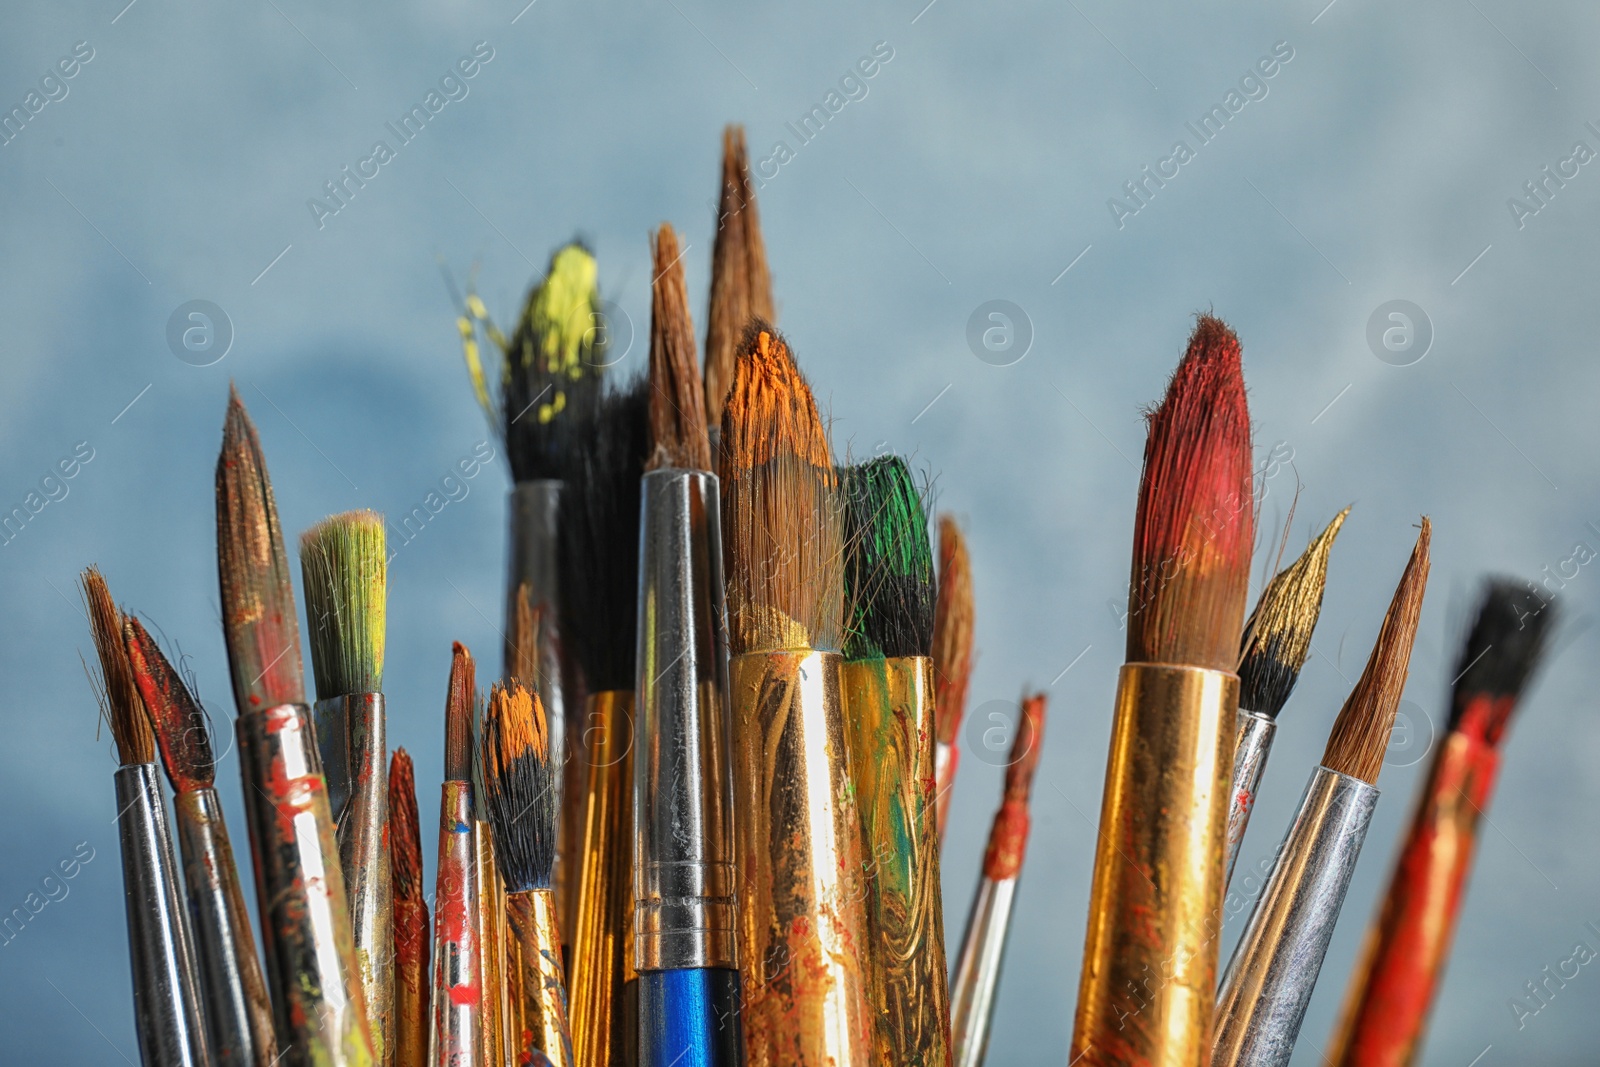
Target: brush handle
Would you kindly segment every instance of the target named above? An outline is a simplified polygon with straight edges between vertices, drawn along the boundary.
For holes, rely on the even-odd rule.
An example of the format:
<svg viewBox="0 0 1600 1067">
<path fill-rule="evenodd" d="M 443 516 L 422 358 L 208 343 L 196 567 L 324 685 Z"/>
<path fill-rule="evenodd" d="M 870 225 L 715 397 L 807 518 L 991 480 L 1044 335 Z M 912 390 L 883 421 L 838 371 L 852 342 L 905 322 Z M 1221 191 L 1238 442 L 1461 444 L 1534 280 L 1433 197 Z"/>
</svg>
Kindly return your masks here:
<svg viewBox="0 0 1600 1067">
<path fill-rule="evenodd" d="M 430 1062 L 438 1067 L 466 1067 L 482 1061 L 482 1005 L 483 993 L 479 912 L 480 894 L 472 784 L 464 781 L 447 781 L 442 784 L 435 906 L 435 935 L 432 1026 L 430 1041 Z"/>
<path fill-rule="evenodd" d="M 981 1067 L 985 1057 L 1018 881 L 1016 877 L 998 880 L 983 878 L 979 883 L 968 918 L 951 988 L 951 1022 L 953 1067 Z"/>
<path fill-rule="evenodd" d="M 635 1067 L 743 1067 L 745 1060 L 744 1036 L 741 1025 L 739 971 L 727 968 L 695 968 L 641 973 L 638 980 L 638 1057 Z"/>
<path fill-rule="evenodd" d="M 1276 720 L 1259 712 L 1241 709 L 1237 714 L 1237 727 L 1227 832 L 1228 849 L 1224 891 L 1230 884 L 1239 851 L 1254 807 L 1258 786 L 1264 770 L 1276 730 Z"/>
<path fill-rule="evenodd" d="M 397 1067 L 423 1067 L 427 1064 L 431 998 L 431 949 L 428 905 L 424 899 L 405 900 L 396 896 L 393 915 L 395 943 L 394 998 L 393 1061 Z"/>
<path fill-rule="evenodd" d="M 508 991 L 513 995 L 508 1007 L 513 1061 L 538 1067 L 572 1067 L 576 1063 L 571 1042 L 559 936 L 553 894 L 547 889 L 508 893 L 506 901 L 508 936 Z"/>
<path fill-rule="evenodd" d="M 953 742 L 935 742 L 935 775 L 937 791 L 937 819 L 939 842 L 943 844 L 953 792 L 953 786 L 959 762 L 959 750 Z"/>
<path fill-rule="evenodd" d="M 505 906 L 506 894 L 495 856 L 493 835 L 489 824 L 480 818 L 475 823 L 476 871 L 478 890 L 478 919 L 480 963 L 483 993 L 481 1053 L 477 1067 L 508 1067 L 508 1058 L 506 965 L 507 933 Z"/>
<path fill-rule="evenodd" d="M 278 1055 L 272 1009 L 218 795 L 212 787 L 175 794 L 174 806 L 205 1021 L 212 1061 L 218 1067 L 271 1067 Z"/>
</svg>

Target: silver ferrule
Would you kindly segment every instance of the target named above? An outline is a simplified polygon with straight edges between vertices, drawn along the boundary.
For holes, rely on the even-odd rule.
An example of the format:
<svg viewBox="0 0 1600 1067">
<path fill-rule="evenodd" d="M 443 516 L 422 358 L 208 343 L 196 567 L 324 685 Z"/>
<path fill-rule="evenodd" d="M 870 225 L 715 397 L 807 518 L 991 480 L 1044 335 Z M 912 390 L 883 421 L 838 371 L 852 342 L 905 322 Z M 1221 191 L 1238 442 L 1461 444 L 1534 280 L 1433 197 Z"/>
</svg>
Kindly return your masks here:
<svg viewBox="0 0 1600 1067">
<path fill-rule="evenodd" d="M 114 775 L 122 860 L 136 1028 L 143 1063 L 184 1067 L 209 1065 L 210 1057 L 202 1017 L 192 937 L 179 885 L 177 864 L 169 831 L 168 813 L 155 763 L 121 766 Z"/>
<path fill-rule="evenodd" d="M 1288 1064 L 1372 816 L 1380 791 L 1366 782 L 1320 766 L 1314 770 L 1294 821 L 1285 837 L 1275 865 L 1224 974 L 1217 1005 L 1212 1067 L 1280 1067 Z"/>
<path fill-rule="evenodd" d="M 1015 878 L 997 880 L 981 879 L 972 905 L 950 989 L 952 1067 L 979 1067 L 984 1061 L 1001 972 L 1012 910 L 1019 880 Z"/>
<path fill-rule="evenodd" d="M 726 632 L 718 479 L 708 472 L 665 468 L 645 474 L 642 489 L 637 695 L 638 746 L 634 763 L 634 966 L 637 971 L 738 966 Z"/>
<path fill-rule="evenodd" d="M 1225 891 L 1231 880 L 1237 858 L 1254 806 L 1257 792 L 1276 730 L 1276 720 L 1260 712 L 1240 708 L 1237 714 L 1237 729 L 1231 793 L 1229 805 Z"/>
</svg>

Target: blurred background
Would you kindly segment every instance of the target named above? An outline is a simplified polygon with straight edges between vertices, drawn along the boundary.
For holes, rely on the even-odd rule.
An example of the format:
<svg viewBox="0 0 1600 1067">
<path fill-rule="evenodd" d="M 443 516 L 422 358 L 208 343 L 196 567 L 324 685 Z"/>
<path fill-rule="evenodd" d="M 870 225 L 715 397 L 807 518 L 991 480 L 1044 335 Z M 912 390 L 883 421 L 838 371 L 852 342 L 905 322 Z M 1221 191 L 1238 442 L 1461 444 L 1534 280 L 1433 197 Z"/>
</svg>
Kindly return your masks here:
<svg viewBox="0 0 1600 1067">
<path fill-rule="evenodd" d="M 215 573 L 212 472 L 230 378 L 259 424 L 286 532 L 357 505 L 401 516 L 436 494 L 447 502 L 408 542 L 391 529 L 388 679 L 391 743 L 413 751 L 425 811 L 442 767 L 442 706 L 453 638 L 497 661 L 507 475 L 499 458 L 453 489 L 440 482 L 491 436 L 469 392 L 442 268 L 508 323 L 555 245 L 580 234 L 597 250 L 624 371 L 644 366 L 650 272 L 646 234 L 664 219 L 678 226 L 702 334 L 722 124 L 746 124 L 782 326 L 830 415 L 838 454 L 907 453 L 968 530 L 975 560 L 979 651 L 944 869 L 947 942 L 953 954 L 973 889 L 1017 699 L 1026 684 L 1051 697 L 1034 830 L 991 1046 L 992 1064 L 1065 1064 L 1078 975 L 1124 605 L 1144 406 L 1158 399 L 1198 312 L 1212 308 L 1242 336 L 1264 495 L 1257 572 L 1264 575 L 1293 504 L 1290 556 L 1344 504 L 1355 508 L 1336 547 L 1316 650 L 1286 711 L 1240 868 L 1271 855 L 1373 639 L 1423 513 L 1435 522 L 1433 576 L 1378 813 L 1294 1060 L 1316 1064 L 1443 714 L 1457 641 L 1485 571 L 1543 580 L 1565 600 L 1556 654 L 1518 717 L 1424 1057 L 1428 1065 L 1593 1063 L 1600 978 L 1584 969 L 1520 1022 L 1510 1003 L 1600 924 L 1596 692 L 1600 551 L 1595 274 L 1600 175 L 1600 10 L 1577 2 L 1311 0 L 1122 6 L 1104 0 L 713 4 L 707 0 L 453 0 L 329 6 L 298 0 L 201 5 L 97 0 L 8 6 L 1 18 L 0 513 L 24 509 L 0 537 L 0 660 L 6 704 L 0 765 L 0 913 L 22 907 L 60 860 L 90 855 L 66 889 L 0 945 L 0 1044 L 10 1062 L 107 1063 L 135 1059 L 111 776 L 115 761 L 78 659 L 92 653 L 75 577 L 89 563 L 187 655 L 226 752 L 217 779 L 243 837 Z M 391 156 L 334 199 L 326 186 L 367 165 L 379 140 Z M 419 104 L 428 121 L 406 141 L 389 128 Z M 465 58 L 476 74 L 440 83 Z"/>
</svg>

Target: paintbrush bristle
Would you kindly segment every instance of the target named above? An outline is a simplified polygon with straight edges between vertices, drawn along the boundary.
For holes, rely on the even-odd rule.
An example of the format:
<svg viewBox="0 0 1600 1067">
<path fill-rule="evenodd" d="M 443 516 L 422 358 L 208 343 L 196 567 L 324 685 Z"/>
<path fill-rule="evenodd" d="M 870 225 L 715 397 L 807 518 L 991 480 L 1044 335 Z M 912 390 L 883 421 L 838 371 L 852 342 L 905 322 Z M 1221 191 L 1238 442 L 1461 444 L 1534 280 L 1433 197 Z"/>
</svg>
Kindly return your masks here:
<svg viewBox="0 0 1600 1067">
<path fill-rule="evenodd" d="M 386 622 L 386 537 L 383 517 L 368 509 L 330 516 L 301 535 L 300 555 L 316 692 L 319 700 L 382 691 Z"/>
<path fill-rule="evenodd" d="M 542 609 L 533 607 L 531 585 L 525 581 L 518 585 L 508 628 L 506 676 L 533 688 L 537 683 L 540 641 L 539 632 L 543 617 Z"/>
<path fill-rule="evenodd" d="M 472 725 L 476 708 L 475 664 L 466 646 L 459 642 L 454 642 L 447 697 L 444 777 L 451 781 L 470 781 L 472 777 Z"/>
<path fill-rule="evenodd" d="M 722 422 L 720 458 L 731 653 L 788 649 L 839 650 L 842 633 L 844 596 L 841 504 L 825 431 L 813 397 L 781 337 L 763 322 L 753 326 L 740 353 Z"/>
<path fill-rule="evenodd" d="M 593 692 L 633 690 L 635 675 L 641 482 L 648 446 L 648 383 L 641 378 L 602 397 L 596 409 L 581 420 L 565 471 L 559 535 L 561 631 Z"/>
<path fill-rule="evenodd" d="M 839 471 L 844 502 L 847 597 L 850 619 L 843 651 L 845 659 L 923 657 L 932 656 L 935 606 L 935 578 L 926 509 L 910 468 L 900 456 L 888 455 Z"/>
<path fill-rule="evenodd" d="M 1455 667 L 1456 679 L 1452 687 L 1451 730 L 1459 729 L 1470 720 L 1482 719 L 1474 724 L 1491 744 L 1498 743 L 1529 681 L 1543 657 L 1558 614 L 1556 602 L 1544 598 L 1528 584 L 1505 578 L 1486 579 L 1481 601 Z"/>
<path fill-rule="evenodd" d="M 123 639 L 135 680 L 157 742 L 166 772 L 175 792 L 182 793 L 211 787 L 214 781 L 215 763 L 205 714 L 180 675 L 136 617 L 124 618 Z"/>
<path fill-rule="evenodd" d="M 653 242 L 652 316 L 649 361 L 649 420 L 652 448 L 648 469 L 673 468 L 710 471 L 711 458 L 703 394 L 698 372 L 694 333 L 689 308 L 682 256 L 675 231 L 669 224 L 663 223 Z"/>
<path fill-rule="evenodd" d="M 1346 506 L 1308 546 L 1300 558 L 1269 581 L 1244 629 L 1238 672 L 1240 679 L 1240 707 L 1275 718 L 1286 702 L 1309 655 L 1311 638 L 1320 615 L 1331 547 L 1351 508 Z"/>
<path fill-rule="evenodd" d="M 1014 739 L 1008 763 L 1005 770 L 1003 798 L 1005 802 L 1027 803 L 1031 796 L 1031 790 L 1042 752 L 1043 730 L 1048 696 L 1042 692 L 1036 692 L 1022 701 L 1017 733 Z"/>
<path fill-rule="evenodd" d="M 222 620 L 238 712 L 305 702 L 300 640 L 290 571 L 274 499 L 258 435 L 236 391 L 232 386 L 215 480 L 218 557 Z"/>
<path fill-rule="evenodd" d="M 405 748 L 401 747 L 392 756 L 388 780 L 388 803 L 391 877 L 396 902 L 421 902 L 425 900 L 419 818 L 415 787 L 413 762 Z"/>
<path fill-rule="evenodd" d="M 98 680 L 91 673 L 91 681 L 97 684 L 122 766 L 149 763 L 155 761 L 155 742 L 123 638 L 123 614 L 114 604 L 102 574 L 95 566 L 82 571 L 81 581 L 100 669 Z"/>
<path fill-rule="evenodd" d="M 705 399 L 708 426 L 720 426 L 725 403 L 734 378 L 735 366 L 744 334 L 753 318 L 771 323 L 776 317 L 768 268 L 742 126 L 730 125 L 724 129 L 718 226 L 713 248 L 706 348 Z"/>
<path fill-rule="evenodd" d="M 558 768 L 551 763 L 546 718 L 537 694 L 516 683 L 492 687 L 484 722 L 484 735 L 481 758 L 484 793 L 498 861 L 508 893 L 550 888 L 556 845 Z"/>
<path fill-rule="evenodd" d="M 954 741 L 963 714 L 971 668 L 975 635 L 975 605 L 970 562 L 964 536 L 952 515 L 944 514 L 939 519 L 939 571 L 933 635 L 933 654 L 937 739 L 947 745 Z"/>
<path fill-rule="evenodd" d="M 1372 784 L 1377 780 L 1405 683 L 1429 570 L 1430 521 L 1423 516 L 1419 537 L 1391 602 L 1366 668 L 1339 712 L 1329 738 L 1321 765 Z"/>
<path fill-rule="evenodd" d="M 1254 523 L 1251 477 L 1250 423 L 1236 335 L 1219 319 L 1202 314 L 1161 404 L 1148 415 L 1148 433 L 1136 516 L 1128 617 L 1127 661 L 1189 665 L 1231 672 L 1238 666 L 1238 640 L 1246 605 Z"/>
</svg>

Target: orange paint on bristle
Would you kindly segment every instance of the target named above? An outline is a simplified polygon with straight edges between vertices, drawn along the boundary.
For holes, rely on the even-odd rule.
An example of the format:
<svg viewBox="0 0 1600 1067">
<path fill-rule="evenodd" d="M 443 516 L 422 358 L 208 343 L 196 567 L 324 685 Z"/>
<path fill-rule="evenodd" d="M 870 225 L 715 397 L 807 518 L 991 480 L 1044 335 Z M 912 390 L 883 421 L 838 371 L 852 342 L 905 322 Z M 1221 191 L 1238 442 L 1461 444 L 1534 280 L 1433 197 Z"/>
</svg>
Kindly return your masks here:
<svg viewBox="0 0 1600 1067">
<path fill-rule="evenodd" d="M 736 365 L 734 381 L 724 412 L 722 462 L 724 480 L 781 456 L 793 456 L 815 468 L 833 470 L 825 433 L 812 391 L 794 362 L 784 339 L 766 323 L 758 321 L 750 328 Z"/>
<path fill-rule="evenodd" d="M 990 880 L 1004 880 L 1019 877 L 1031 824 L 1030 811 L 1032 785 L 1042 752 L 1042 735 L 1047 699 L 1044 693 L 1037 693 L 1024 699 L 1006 773 L 1002 803 L 993 822 L 983 864 L 983 878 Z"/>
<path fill-rule="evenodd" d="M 937 738 L 941 743 L 950 744 L 955 740 L 964 709 L 972 660 L 974 636 L 974 599 L 969 558 L 963 535 L 953 517 L 947 514 L 939 519 L 939 572 L 935 617 L 933 655 Z"/>
<path fill-rule="evenodd" d="M 1237 666 L 1239 636 L 1244 618 L 1254 534 L 1250 421 L 1242 373 L 1240 343 L 1231 329 L 1211 315 L 1202 315 L 1160 405 L 1148 415 L 1148 432 L 1135 528 L 1128 623 L 1127 662 L 1184 664 L 1232 672 Z"/>
<path fill-rule="evenodd" d="M 138 620 L 130 616 L 124 620 L 123 636 L 135 681 L 149 717 L 167 774 L 176 794 L 213 786 L 215 766 L 204 713 L 179 674 Z"/>
<path fill-rule="evenodd" d="M 491 749 L 488 755 L 491 763 L 507 770 L 515 760 L 530 752 L 541 762 L 547 760 L 549 740 L 546 716 L 536 694 L 519 683 L 512 682 L 508 688 L 497 684 L 491 691 L 487 717 L 499 726 L 485 731 Z"/>
</svg>

